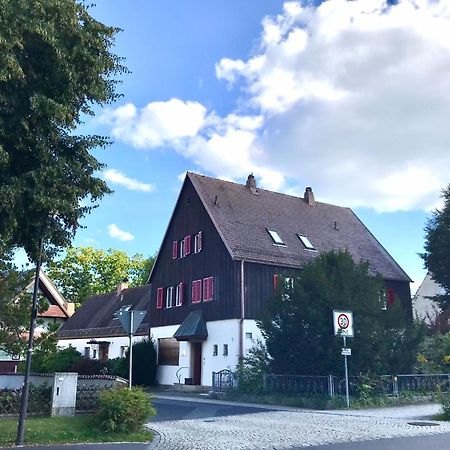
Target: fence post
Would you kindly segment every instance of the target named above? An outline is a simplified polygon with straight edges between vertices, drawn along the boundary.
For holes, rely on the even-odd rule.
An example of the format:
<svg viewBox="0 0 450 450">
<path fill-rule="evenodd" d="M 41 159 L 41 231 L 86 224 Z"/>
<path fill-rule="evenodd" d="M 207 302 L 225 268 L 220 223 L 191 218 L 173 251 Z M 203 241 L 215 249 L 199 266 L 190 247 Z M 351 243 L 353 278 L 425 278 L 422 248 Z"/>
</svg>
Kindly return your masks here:
<svg viewBox="0 0 450 450">
<path fill-rule="evenodd" d="M 263 375 L 263 388 L 264 392 L 267 392 L 267 375 L 265 372 Z"/>
<path fill-rule="evenodd" d="M 399 396 L 398 385 L 398 380 L 397 376 L 393 376 L 393 388 L 394 394 L 397 398 Z"/>
<path fill-rule="evenodd" d="M 330 373 L 330 375 L 328 375 L 328 389 L 329 397 L 334 397 L 334 390 L 333 377 Z"/>
<path fill-rule="evenodd" d="M 212 389 L 213 391 L 217 390 L 215 388 L 215 372 L 212 372 Z"/>
</svg>

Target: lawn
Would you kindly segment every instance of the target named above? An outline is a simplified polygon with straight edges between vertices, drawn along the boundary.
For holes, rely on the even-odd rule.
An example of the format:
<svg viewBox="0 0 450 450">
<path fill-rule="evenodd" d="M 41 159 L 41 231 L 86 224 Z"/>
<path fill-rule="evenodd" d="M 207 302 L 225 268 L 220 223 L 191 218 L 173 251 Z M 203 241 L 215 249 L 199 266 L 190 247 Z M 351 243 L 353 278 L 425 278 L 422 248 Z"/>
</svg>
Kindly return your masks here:
<svg viewBox="0 0 450 450">
<path fill-rule="evenodd" d="M 151 442 L 154 434 L 149 431 L 145 431 L 129 433 L 108 433 L 102 432 L 93 426 L 92 415 L 83 415 L 72 417 L 59 417 L 29 418 L 26 420 L 25 445 L 72 443 L 124 442 Z M 5 446 L 10 446 L 15 444 L 17 429 L 17 418 L 0 418 L 0 447 Z"/>
</svg>

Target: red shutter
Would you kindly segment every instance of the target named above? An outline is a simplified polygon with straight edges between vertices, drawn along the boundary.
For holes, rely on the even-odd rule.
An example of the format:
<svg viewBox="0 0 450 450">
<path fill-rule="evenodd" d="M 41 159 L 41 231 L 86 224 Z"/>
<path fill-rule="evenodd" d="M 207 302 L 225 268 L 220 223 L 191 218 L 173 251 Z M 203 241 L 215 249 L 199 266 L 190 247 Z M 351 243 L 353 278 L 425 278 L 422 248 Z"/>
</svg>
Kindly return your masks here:
<svg viewBox="0 0 450 450">
<path fill-rule="evenodd" d="M 185 243 L 184 246 L 184 251 L 185 255 L 189 255 L 191 251 L 191 236 L 189 235 L 184 238 Z"/>
<path fill-rule="evenodd" d="M 274 291 L 277 291 L 278 287 L 278 275 L 276 274 L 274 274 L 273 279 L 273 283 Z"/>
<path fill-rule="evenodd" d="M 205 278 L 203 280 L 203 301 L 208 300 L 207 296 L 208 290 L 208 280 L 209 279 Z"/>
<path fill-rule="evenodd" d="M 179 302 L 180 306 L 183 305 L 184 299 L 184 284 L 183 282 L 179 284 Z"/>
<path fill-rule="evenodd" d="M 163 288 L 158 288 L 157 291 L 157 303 L 156 305 L 157 309 L 161 309 L 163 306 Z"/>
<path fill-rule="evenodd" d="M 174 241 L 173 243 L 172 252 L 172 257 L 173 259 L 177 259 L 178 255 L 178 241 Z"/>
<path fill-rule="evenodd" d="M 394 304 L 395 300 L 395 293 L 393 289 L 392 288 L 388 288 L 387 291 L 387 303 L 390 307 L 391 306 Z"/>
<path fill-rule="evenodd" d="M 197 303 L 201 302 L 202 298 L 201 294 L 202 280 L 196 280 L 192 282 L 192 303 Z"/>
<path fill-rule="evenodd" d="M 202 249 L 202 233 L 201 231 L 196 235 L 198 236 L 197 241 L 197 252 L 200 252 Z"/>
<path fill-rule="evenodd" d="M 209 294 L 208 296 L 209 300 L 213 300 L 214 296 L 214 277 L 210 277 L 209 280 Z"/>
</svg>

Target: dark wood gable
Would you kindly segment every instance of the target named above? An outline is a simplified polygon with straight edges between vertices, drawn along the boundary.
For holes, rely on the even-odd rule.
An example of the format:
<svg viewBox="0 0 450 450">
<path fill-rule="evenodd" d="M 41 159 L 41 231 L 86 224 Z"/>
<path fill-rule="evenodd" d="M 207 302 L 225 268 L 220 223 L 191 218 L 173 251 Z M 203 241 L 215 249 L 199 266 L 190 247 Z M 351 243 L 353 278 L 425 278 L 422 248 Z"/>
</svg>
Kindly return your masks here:
<svg viewBox="0 0 450 450">
<path fill-rule="evenodd" d="M 179 324 L 193 311 L 202 311 L 203 317 L 206 321 L 240 318 L 240 295 L 239 286 L 240 262 L 232 259 L 191 182 L 187 176 L 183 186 L 150 278 L 151 292 L 150 323 L 151 327 Z M 202 295 L 199 302 L 193 303 L 192 290 L 193 281 L 200 281 L 194 287 L 194 296 L 198 294 L 198 289 L 201 285 Z M 182 283 L 182 306 L 176 306 L 177 287 Z M 195 254 L 195 236 L 201 231 L 201 251 Z M 172 307 L 166 308 L 167 289 L 172 287 Z M 212 296 L 212 300 L 203 300 L 203 289 L 208 290 L 208 299 Z M 181 255 L 182 248 L 189 251 L 185 257 Z M 157 308 L 158 296 L 161 308 Z M 219 199 L 215 206 L 220 208 Z"/>
</svg>

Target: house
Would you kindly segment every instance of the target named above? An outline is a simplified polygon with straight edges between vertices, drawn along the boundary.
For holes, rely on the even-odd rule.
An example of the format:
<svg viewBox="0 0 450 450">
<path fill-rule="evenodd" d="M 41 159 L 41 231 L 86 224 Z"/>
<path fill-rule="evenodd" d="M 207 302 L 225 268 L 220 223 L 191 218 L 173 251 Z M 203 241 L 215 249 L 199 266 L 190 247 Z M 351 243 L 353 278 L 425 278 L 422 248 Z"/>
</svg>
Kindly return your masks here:
<svg viewBox="0 0 450 450">
<path fill-rule="evenodd" d="M 134 342 L 148 336 L 149 324 L 150 294 L 150 285 L 146 285 L 128 289 L 128 284 L 125 280 L 118 285 L 117 290 L 106 294 L 92 296 L 85 300 L 71 319 L 64 324 L 58 332 L 58 345 L 62 347 L 72 346 L 78 350 L 84 357 L 93 359 L 102 360 L 112 359 L 118 357 L 124 357 L 129 345 L 129 339 L 117 316 L 117 312 L 121 310 L 146 310 L 147 314 L 134 336 Z"/>
<path fill-rule="evenodd" d="M 38 337 L 44 332 L 48 331 L 51 325 L 55 325 L 60 326 L 72 316 L 74 312 L 74 304 L 67 302 L 50 279 L 42 269 L 39 273 L 38 295 L 46 299 L 48 303 L 48 307 L 45 311 L 38 313 L 35 329 L 34 336 Z M 17 368 L 21 357 L 8 354 L 0 350 L 0 372 L 17 372 Z M 29 271 L 24 274 L 24 287 L 23 291 L 32 294 L 34 286 L 34 271 Z M 28 337 L 24 333 L 24 338 Z"/>
<path fill-rule="evenodd" d="M 226 368 L 234 370 L 238 362 L 261 336 L 256 324 L 268 300 L 272 295 L 279 276 L 291 276 L 299 273 L 301 267 L 313 260 L 320 253 L 335 249 L 347 249 L 356 261 L 368 261 L 373 274 L 380 274 L 386 285 L 386 303 L 400 301 L 411 318 L 410 279 L 384 248 L 350 209 L 316 201 L 312 189 L 307 187 L 303 198 L 278 193 L 258 188 L 255 178 L 250 174 L 245 185 L 220 180 L 188 172 L 166 231 L 150 277 L 149 316 L 150 333 L 158 345 L 158 379 L 161 384 L 173 384 L 180 380 L 197 385 L 211 386 L 212 373 Z"/>
</svg>

